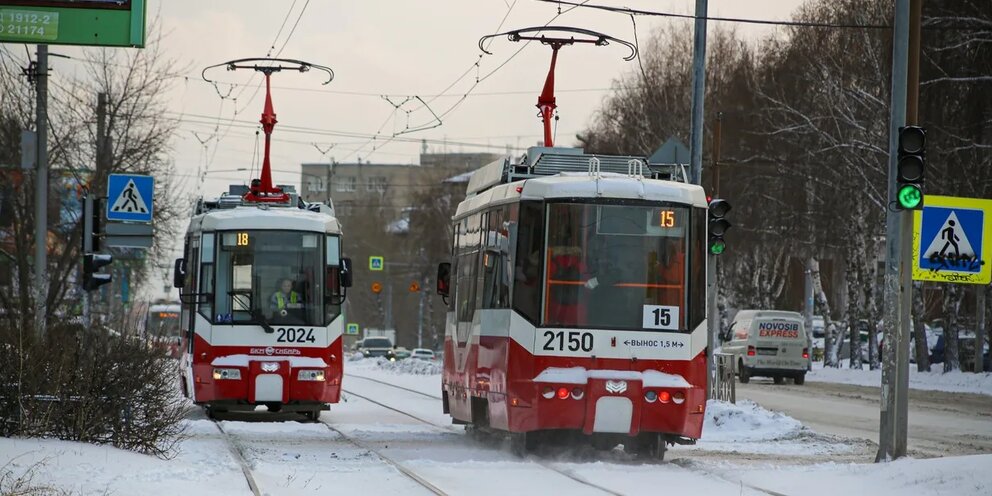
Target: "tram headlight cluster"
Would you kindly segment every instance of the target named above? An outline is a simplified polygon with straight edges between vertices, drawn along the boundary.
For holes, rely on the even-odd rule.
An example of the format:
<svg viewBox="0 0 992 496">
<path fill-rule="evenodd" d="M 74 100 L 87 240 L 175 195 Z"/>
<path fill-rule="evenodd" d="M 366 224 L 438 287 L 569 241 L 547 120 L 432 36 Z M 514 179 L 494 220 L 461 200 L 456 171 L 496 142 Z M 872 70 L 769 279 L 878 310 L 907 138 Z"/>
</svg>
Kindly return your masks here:
<svg viewBox="0 0 992 496">
<path fill-rule="evenodd" d="M 309 370 L 305 369 L 298 371 L 297 378 L 300 381 L 317 381 L 321 382 L 325 381 L 325 374 L 323 370 Z"/>
<path fill-rule="evenodd" d="M 240 380 L 241 378 L 240 370 L 236 368 L 214 368 L 213 371 L 213 380 Z"/>
</svg>

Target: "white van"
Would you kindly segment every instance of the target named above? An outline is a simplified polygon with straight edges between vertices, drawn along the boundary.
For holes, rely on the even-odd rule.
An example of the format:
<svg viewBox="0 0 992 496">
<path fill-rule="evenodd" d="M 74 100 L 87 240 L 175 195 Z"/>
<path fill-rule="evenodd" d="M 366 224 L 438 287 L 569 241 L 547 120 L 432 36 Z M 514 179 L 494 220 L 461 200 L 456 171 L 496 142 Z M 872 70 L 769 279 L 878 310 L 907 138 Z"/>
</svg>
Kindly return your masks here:
<svg viewBox="0 0 992 496">
<path fill-rule="evenodd" d="M 777 385 L 783 383 L 785 378 L 792 378 L 797 386 L 804 383 L 809 364 L 809 343 L 802 315 L 796 312 L 769 310 L 741 310 L 736 315 L 730 327 L 723 336 L 726 341 L 722 348 L 723 352 L 736 355 L 738 374 L 741 383 L 748 383 L 752 376 L 772 377 Z"/>
</svg>

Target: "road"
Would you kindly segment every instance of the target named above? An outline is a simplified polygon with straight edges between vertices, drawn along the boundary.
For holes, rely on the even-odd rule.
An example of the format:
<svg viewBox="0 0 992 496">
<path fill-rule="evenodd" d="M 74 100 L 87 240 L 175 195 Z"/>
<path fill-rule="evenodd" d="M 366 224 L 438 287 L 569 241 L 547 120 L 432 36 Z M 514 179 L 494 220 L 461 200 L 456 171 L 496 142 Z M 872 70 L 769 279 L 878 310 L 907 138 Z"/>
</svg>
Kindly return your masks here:
<svg viewBox="0 0 992 496">
<path fill-rule="evenodd" d="M 880 388 L 807 381 L 805 385 L 775 385 L 769 380 L 755 379 L 749 384 L 737 384 L 737 398 L 751 400 L 769 409 L 780 411 L 799 420 L 819 433 L 864 439 L 878 443 Z M 935 391 L 910 390 L 909 405 L 908 451 L 911 456 L 922 457 L 992 453 L 992 397 L 984 395 Z"/>
</svg>

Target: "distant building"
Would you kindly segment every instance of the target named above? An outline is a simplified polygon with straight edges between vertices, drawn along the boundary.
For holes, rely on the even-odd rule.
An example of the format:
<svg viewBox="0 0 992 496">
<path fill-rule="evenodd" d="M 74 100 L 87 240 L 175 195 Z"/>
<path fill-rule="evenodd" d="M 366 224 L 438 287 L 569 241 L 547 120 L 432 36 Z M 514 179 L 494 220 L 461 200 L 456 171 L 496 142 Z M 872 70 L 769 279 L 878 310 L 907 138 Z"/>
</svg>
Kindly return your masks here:
<svg viewBox="0 0 992 496">
<path fill-rule="evenodd" d="M 339 217 L 350 215 L 355 207 L 366 207 L 372 204 L 383 207 L 393 218 L 399 218 L 404 209 L 412 205 L 414 196 L 419 189 L 424 189 L 437 182 L 439 177 L 446 177 L 476 169 L 496 159 L 500 156 L 488 153 L 422 153 L 420 157 L 420 164 L 396 164 L 368 162 L 338 163 L 305 163 L 301 165 L 300 195 L 307 202 L 326 202 L 331 199 Z"/>
</svg>

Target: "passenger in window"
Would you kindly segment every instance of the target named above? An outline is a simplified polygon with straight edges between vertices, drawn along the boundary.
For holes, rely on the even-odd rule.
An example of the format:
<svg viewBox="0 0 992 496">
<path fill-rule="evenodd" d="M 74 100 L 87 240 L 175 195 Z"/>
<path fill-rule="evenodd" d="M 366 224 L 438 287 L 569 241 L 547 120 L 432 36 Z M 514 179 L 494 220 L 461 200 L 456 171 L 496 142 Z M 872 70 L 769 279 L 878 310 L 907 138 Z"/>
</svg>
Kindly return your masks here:
<svg viewBox="0 0 992 496">
<path fill-rule="evenodd" d="M 291 310 L 297 310 L 302 308 L 302 299 L 299 293 L 294 290 L 294 284 L 292 280 L 288 278 L 283 278 L 280 282 L 279 288 L 273 293 L 270 299 L 270 309 L 273 315 L 284 317 L 288 316 Z"/>
</svg>

